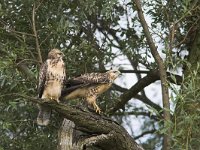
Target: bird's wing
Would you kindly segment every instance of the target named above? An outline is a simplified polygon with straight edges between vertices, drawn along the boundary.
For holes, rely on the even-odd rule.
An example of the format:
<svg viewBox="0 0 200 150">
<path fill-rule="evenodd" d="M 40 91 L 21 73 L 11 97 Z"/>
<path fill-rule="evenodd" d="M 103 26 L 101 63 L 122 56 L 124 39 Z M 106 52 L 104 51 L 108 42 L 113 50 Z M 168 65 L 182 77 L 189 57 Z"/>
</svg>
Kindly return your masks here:
<svg viewBox="0 0 200 150">
<path fill-rule="evenodd" d="M 79 88 L 84 88 L 82 87 L 97 85 L 103 83 L 109 83 L 110 81 L 107 74 L 105 73 L 88 73 L 84 74 L 80 76 L 76 77 L 65 82 L 64 88 L 65 87 L 62 92 L 62 95 L 67 95 L 75 90 Z"/>
<path fill-rule="evenodd" d="M 109 83 L 110 81 L 108 77 L 108 74 L 106 73 L 88 73 L 84 74 L 80 76 L 73 79 L 74 80 L 77 82 L 90 83 L 90 84 L 97 83 Z"/>
<path fill-rule="evenodd" d="M 47 74 L 47 65 L 48 67 L 47 62 L 46 62 L 44 63 L 43 63 L 40 69 L 39 76 L 38 91 L 38 97 L 41 98 L 44 90 L 46 79 L 47 81 L 47 76 L 46 78 Z"/>
</svg>

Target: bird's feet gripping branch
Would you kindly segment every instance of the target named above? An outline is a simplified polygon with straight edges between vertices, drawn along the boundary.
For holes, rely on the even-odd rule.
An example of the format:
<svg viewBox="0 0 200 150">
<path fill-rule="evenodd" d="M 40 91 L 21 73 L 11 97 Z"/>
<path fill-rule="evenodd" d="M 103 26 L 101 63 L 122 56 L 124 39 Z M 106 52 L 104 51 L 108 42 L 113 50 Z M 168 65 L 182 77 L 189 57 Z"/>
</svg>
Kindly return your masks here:
<svg viewBox="0 0 200 150">
<path fill-rule="evenodd" d="M 100 114 L 101 113 L 101 109 L 99 107 L 96 103 L 96 98 L 98 97 L 94 96 L 89 96 L 91 97 L 87 97 L 86 100 L 88 103 L 88 104 L 92 105 L 95 111 L 95 112 Z"/>
<path fill-rule="evenodd" d="M 100 115 L 101 111 L 101 110 L 96 103 L 95 101 L 93 104 L 94 110 L 95 108 L 96 113 L 99 113 Z"/>
<path fill-rule="evenodd" d="M 55 102 L 60 103 L 60 101 L 58 97 L 50 97 L 51 102 L 52 101 L 57 101 Z"/>
</svg>

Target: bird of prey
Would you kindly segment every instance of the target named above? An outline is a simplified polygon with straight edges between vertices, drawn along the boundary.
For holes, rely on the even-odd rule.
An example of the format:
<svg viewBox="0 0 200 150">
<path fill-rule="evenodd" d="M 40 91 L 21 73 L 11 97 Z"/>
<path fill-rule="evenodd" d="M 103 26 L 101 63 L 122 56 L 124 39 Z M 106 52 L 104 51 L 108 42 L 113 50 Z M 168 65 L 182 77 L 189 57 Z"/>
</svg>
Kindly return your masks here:
<svg viewBox="0 0 200 150">
<path fill-rule="evenodd" d="M 70 80 L 66 81 L 65 85 L 66 87 L 62 92 L 62 99 L 65 100 L 73 99 L 78 98 L 82 98 L 86 99 L 87 103 L 91 105 L 92 105 L 96 112 L 100 113 L 101 111 L 101 110 L 96 103 L 96 100 L 98 96 L 109 89 L 113 83 L 116 78 L 121 74 L 120 71 L 116 70 L 110 70 L 104 73 L 87 73 L 80 76 L 74 78 Z"/>
<path fill-rule="evenodd" d="M 38 94 L 38 96 L 39 98 L 47 100 L 47 101 L 54 100 L 58 102 L 59 102 L 59 98 L 60 98 L 63 85 L 66 76 L 65 71 L 65 65 L 62 58 L 63 58 L 64 55 L 60 50 L 56 49 L 52 49 L 48 54 L 48 59 L 45 61 L 41 67 L 39 74 Z M 51 112 L 51 109 L 45 106 L 41 105 L 39 105 L 39 111 L 37 119 L 37 124 L 45 126 L 49 124 Z"/>
</svg>

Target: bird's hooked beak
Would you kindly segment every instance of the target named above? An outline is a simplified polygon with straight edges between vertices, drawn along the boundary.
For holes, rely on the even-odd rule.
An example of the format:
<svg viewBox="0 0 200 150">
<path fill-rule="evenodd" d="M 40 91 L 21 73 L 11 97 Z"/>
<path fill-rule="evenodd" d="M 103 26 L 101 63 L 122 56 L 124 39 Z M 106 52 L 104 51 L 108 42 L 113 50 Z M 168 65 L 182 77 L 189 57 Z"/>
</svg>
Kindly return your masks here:
<svg viewBox="0 0 200 150">
<path fill-rule="evenodd" d="M 122 76 L 122 74 L 119 70 L 119 76 Z"/>
</svg>

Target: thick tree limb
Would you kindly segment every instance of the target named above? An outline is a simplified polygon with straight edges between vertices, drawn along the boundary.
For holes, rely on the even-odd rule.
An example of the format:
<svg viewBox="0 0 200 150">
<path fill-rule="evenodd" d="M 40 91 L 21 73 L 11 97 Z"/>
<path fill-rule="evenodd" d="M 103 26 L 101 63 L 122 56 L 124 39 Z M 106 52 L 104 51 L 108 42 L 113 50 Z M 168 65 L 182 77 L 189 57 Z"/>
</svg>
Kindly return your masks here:
<svg viewBox="0 0 200 150">
<path fill-rule="evenodd" d="M 48 106 L 55 110 L 66 118 L 74 122 L 76 126 L 78 126 L 81 131 L 88 133 L 92 135 L 96 135 L 97 136 L 93 138 L 95 139 L 96 137 L 97 143 L 93 144 L 103 150 L 106 150 L 105 146 L 106 147 L 111 147 L 116 150 L 142 150 L 142 149 L 133 139 L 127 132 L 126 130 L 115 122 L 111 120 L 111 119 L 98 114 L 86 111 L 79 108 L 76 108 L 65 104 L 53 102 L 44 103 L 42 99 L 35 98 L 24 95 L 14 94 L 18 96 L 22 97 L 27 100 L 31 100 L 33 102 Z M 84 140 L 83 144 L 84 143 L 87 143 L 86 146 L 91 144 Z M 104 143 L 103 145 L 99 143 Z"/>
<path fill-rule="evenodd" d="M 135 98 L 152 107 L 160 113 L 160 116 L 162 116 L 162 108 L 157 104 L 153 102 L 149 99 L 148 98 L 138 94 L 135 95 L 131 98 Z M 121 92 L 126 93 L 124 92 L 129 92 L 129 90 L 125 88 L 123 88 L 115 84 L 113 84 L 113 89 L 114 89 Z M 144 78 L 140 79 L 140 80 L 144 80 L 142 79 Z M 112 112 L 113 107 L 111 110 Z M 116 114 L 115 112 L 114 114 Z"/>
<path fill-rule="evenodd" d="M 140 20 L 142 26 L 149 46 L 152 54 L 154 58 L 158 65 L 160 75 L 162 91 L 163 107 L 165 108 L 163 109 L 164 115 L 164 127 L 169 129 L 167 131 L 167 132 L 164 136 L 164 143 L 163 148 L 164 150 L 168 150 L 170 149 L 170 145 L 171 131 L 170 127 L 168 127 L 169 122 L 171 121 L 170 116 L 170 109 L 169 96 L 168 87 L 166 70 L 162 59 L 159 54 L 157 50 L 157 48 L 154 43 L 152 36 L 151 36 L 149 31 L 148 26 L 144 17 L 144 14 L 143 14 L 140 2 L 140 0 L 134 0 L 138 12 L 138 16 Z"/>
<path fill-rule="evenodd" d="M 160 79 L 159 75 L 159 71 L 157 70 L 153 70 L 148 72 L 147 76 L 146 76 L 142 78 L 134 85 L 129 89 L 121 87 L 121 86 L 114 84 L 113 83 L 112 89 L 119 91 L 123 93 L 121 96 L 120 101 L 115 104 L 114 107 L 108 112 L 112 114 L 113 113 L 121 108 L 123 108 L 126 103 L 132 98 L 136 98 L 137 99 L 152 107 L 158 111 L 158 112 L 162 112 L 162 108 L 158 105 L 152 102 L 152 101 L 145 97 L 137 94 L 147 86 L 156 81 Z M 181 85 L 182 83 L 182 77 L 178 75 L 177 75 L 167 72 L 167 77 L 168 81 L 177 85 Z M 128 95 L 132 95 L 132 97 L 131 96 L 127 97 L 122 95 Z"/>
<path fill-rule="evenodd" d="M 126 92 L 123 93 L 120 97 L 120 101 L 116 103 L 114 107 L 108 112 L 111 113 L 111 114 L 115 112 L 121 108 L 123 108 L 128 101 L 135 96 L 143 89 L 147 86 L 156 81 L 159 79 L 158 72 L 157 70 L 152 70 L 154 71 L 150 71 L 145 77 L 141 79 Z"/>
<path fill-rule="evenodd" d="M 35 77 L 33 73 L 25 64 L 21 63 L 19 64 L 17 64 L 17 69 L 22 73 L 28 78 L 31 80 L 35 80 Z"/>
</svg>

